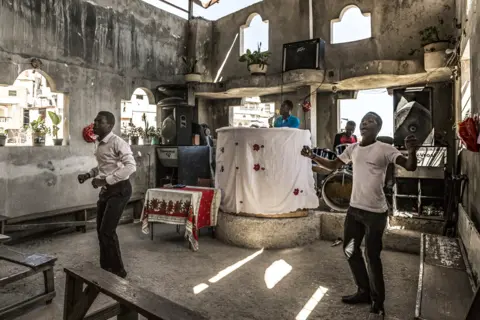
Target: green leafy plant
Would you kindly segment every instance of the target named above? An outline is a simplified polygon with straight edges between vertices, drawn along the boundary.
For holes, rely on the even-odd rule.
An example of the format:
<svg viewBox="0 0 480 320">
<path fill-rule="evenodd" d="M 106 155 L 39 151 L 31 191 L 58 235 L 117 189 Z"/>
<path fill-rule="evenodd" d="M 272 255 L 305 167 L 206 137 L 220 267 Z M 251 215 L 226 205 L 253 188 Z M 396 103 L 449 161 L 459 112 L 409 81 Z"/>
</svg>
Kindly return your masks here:
<svg viewBox="0 0 480 320">
<path fill-rule="evenodd" d="M 146 129 L 144 135 L 145 133 L 145 137 L 156 137 L 157 135 L 157 129 L 155 127 L 151 126 Z"/>
<path fill-rule="evenodd" d="M 268 51 L 262 52 L 261 49 L 261 43 L 259 43 L 256 51 L 251 52 L 251 50 L 247 48 L 247 52 L 244 54 L 239 58 L 239 62 L 246 62 L 247 64 L 247 69 L 251 65 L 258 64 L 262 69 L 264 65 L 268 65 L 268 61 L 271 54 L 272 53 Z"/>
<path fill-rule="evenodd" d="M 185 74 L 200 74 L 197 70 L 197 66 L 198 60 L 195 58 L 189 58 L 184 56 L 182 59 L 184 63 L 185 67 Z"/>
<path fill-rule="evenodd" d="M 422 48 L 427 45 L 432 44 L 438 42 L 448 42 L 454 45 L 457 40 L 454 36 L 450 35 L 446 36 L 447 37 L 442 37 L 438 27 L 436 26 L 429 26 L 419 31 L 420 39 Z M 409 55 L 413 55 L 417 52 L 422 50 L 420 47 L 415 49 L 411 49 Z M 443 25 L 444 23 L 443 19 L 439 19 L 439 25 Z M 455 18 L 455 23 L 457 28 L 459 28 Z M 461 24 L 460 27 L 461 29 Z"/>
<path fill-rule="evenodd" d="M 8 133 L 8 130 L 3 128 L 0 128 L 0 136 L 6 137 Z"/>
<path fill-rule="evenodd" d="M 144 136 L 144 129 L 140 127 L 136 127 L 132 122 L 128 130 L 128 137 L 139 137 Z"/>
<path fill-rule="evenodd" d="M 32 121 L 29 125 L 26 125 L 25 129 L 29 130 L 33 133 L 39 136 L 45 136 L 51 132 L 50 128 L 46 126 L 45 121 L 45 119 L 41 116 L 36 120 Z"/>
<path fill-rule="evenodd" d="M 52 111 L 48 111 L 48 114 L 52 122 L 53 136 L 56 138 L 54 139 L 58 139 L 58 133 L 60 129 L 58 125 L 60 124 L 61 120 L 61 116 Z"/>
</svg>

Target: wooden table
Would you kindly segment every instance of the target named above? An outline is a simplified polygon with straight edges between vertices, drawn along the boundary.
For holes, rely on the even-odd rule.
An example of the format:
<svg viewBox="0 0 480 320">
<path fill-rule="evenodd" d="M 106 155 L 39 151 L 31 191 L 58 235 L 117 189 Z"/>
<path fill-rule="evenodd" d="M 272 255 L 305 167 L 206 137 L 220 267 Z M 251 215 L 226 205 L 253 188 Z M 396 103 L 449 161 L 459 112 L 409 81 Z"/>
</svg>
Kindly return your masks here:
<svg viewBox="0 0 480 320">
<path fill-rule="evenodd" d="M 213 228 L 216 226 L 218 212 L 221 200 L 221 193 L 219 189 L 200 187 L 192 187 L 188 186 L 183 188 L 165 188 L 151 189 L 147 190 L 141 219 L 142 221 L 142 232 L 146 234 L 150 233 L 153 241 L 153 223 L 161 223 L 179 225 L 186 225 L 185 238 L 189 240 L 191 246 L 194 251 L 198 250 L 198 238 L 199 230 L 206 227 Z"/>
</svg>

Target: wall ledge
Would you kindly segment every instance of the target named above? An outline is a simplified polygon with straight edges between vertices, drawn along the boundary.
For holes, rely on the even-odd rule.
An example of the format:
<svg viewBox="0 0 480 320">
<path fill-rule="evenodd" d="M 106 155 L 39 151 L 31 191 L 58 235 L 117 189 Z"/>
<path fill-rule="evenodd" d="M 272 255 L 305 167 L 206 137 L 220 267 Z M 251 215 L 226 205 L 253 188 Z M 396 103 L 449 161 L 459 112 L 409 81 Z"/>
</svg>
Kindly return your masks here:
<svg viewBox="0 0 480 320">
<path fill-rule="evenodd" d="M 278 94 L 284 92 L 292 92 L 306 86 L 318 86 L 318 90 L 323 91 L 361 90 L 415 85 L 427 83 L 450 81 L 451 69 L 447 67 L 440 68 L 429 72 L 425 71 L 421 62 L 417 60 L 375 60 L 344 67 L 338 70 L 295 70 L 284 73 L 282 78 L 282 74 L 268 74 L 264 76 L 251 76 L 232 78 L 220 83 L 203 83 L 195 85 L 195 95 L 202 98 L 213 99 L 227 99 Z"/>
</svg>

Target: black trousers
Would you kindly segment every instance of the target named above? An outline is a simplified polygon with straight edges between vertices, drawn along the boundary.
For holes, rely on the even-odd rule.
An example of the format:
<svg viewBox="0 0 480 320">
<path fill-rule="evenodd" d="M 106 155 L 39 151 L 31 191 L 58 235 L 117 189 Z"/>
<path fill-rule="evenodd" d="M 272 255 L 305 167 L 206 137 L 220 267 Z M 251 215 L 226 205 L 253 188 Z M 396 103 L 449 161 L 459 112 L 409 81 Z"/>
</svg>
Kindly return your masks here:
<svg viewBox="0 0 480 320">
<path fill-rule="evenodd" d="M 380 255 L 383 247 L 382 241 L 382 237 L 387 223 L 388 213 L 378 213 L 370 212 L 352 207 L 350 207 L 347 212 L 344 227 L 344 241 L 343 248 L 354 277 L 355 282 L 359 289 L 365 292 L 369 292 L 373 302 L 383 305 L 385 298 L 385 288 L 383 276 L 383 269 Z M 365 255 L 367 262 L 366 266 L 360 247 L 365 236 Z"/>
<path fill-rule="evenodd" d="M 132 192 L 132 187 L 128 179 L 117 183 L 101 190 L 97 204 L 97 230 L 100 247 L 100 262 L 101 268 L 116 274 L 120 273 L 124 271 L 124 266 L 122 261 L 120 248 L 116 229 L 125 207 L 130 199 Z"/>
</svg>

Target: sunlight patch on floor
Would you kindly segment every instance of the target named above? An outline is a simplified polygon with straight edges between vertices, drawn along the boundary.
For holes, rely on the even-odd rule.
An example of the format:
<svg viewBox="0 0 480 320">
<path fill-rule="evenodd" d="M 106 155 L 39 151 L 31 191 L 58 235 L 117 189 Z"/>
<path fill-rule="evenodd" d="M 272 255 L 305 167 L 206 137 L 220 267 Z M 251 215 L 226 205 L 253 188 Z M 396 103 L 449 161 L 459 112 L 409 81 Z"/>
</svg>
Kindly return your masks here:
<svg viewBox="0 0 480 320">
<path fill-rule="evenodd" d="M 305 305 L 304 307 L 299 313 L 295 319 L 296 320 L 306 320 L 326 293 L 328 289 L 321 286 L 320 286 Z"/>
<path fill-rule="evenodd" d="M 292 266 L 288 264 L 285 260 L 281 259 L 283 260 L 278 260 L 274 262 L 266 269 L 264 278 L 265 282 L 266 285 L 268 289 L 273 289 L 276 285 L 278 283 L 286 276 L 291 272 L 292 268 Z"/>
</svg>

